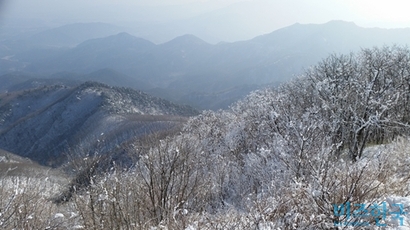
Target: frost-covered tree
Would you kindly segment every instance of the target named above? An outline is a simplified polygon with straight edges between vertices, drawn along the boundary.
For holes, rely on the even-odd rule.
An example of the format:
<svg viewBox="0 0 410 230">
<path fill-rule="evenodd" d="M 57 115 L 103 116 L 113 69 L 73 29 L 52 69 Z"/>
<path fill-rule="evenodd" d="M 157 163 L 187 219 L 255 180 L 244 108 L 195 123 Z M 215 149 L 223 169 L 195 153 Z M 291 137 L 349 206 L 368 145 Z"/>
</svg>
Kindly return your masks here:
<svg viewBox="0 0 410 230">
<path fill-rule="evenodd" d="M 408 89 L 409 75 L 408 71 L 410 52 L 407 48 L 391 47 L 386 47 L 381 49 L 377 48 L 363 50 L 358 54 L 336 56 L 332 55 L 307 72 L 306 76 L 310 82 L 313 93 L 316 97 L 315 105 L 320 106 L 323 119 L 327 121 L 330 125 L 329 135 L 333 137 L 335 144 L 339 144 L 340 148 L 348 148 L 350 158 L 354 161 L 361 157 L 365 146 L 370 142 L 382 143 L 404 132 L 403 128 L 408 128 L 408 101 L 409 93 Z"/>
</svg>

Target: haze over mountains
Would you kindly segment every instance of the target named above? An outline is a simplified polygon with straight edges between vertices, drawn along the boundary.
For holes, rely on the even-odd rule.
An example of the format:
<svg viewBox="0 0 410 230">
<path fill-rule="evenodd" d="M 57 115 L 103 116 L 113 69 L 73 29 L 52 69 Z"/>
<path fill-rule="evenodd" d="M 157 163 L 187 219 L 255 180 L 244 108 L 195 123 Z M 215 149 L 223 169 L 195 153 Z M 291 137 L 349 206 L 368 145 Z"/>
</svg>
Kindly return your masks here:
<svg viewBox="0 0 410 230">
<path fill-rule="evenodd" d="M 410 28 L 398 29 L 364 28 L 348 20 L 360 23 L 373 12 L 377 18 L 398 16 L 410 22 L 410 17 L 396 9 L 398 4 L 347 0 L 341 1 L 298 0 L 292 1 L 250 0 L 125 0 L 121 1 L 103 0 L 40 1 L 11 0 L 6 4 L 0 0 L 0 13 L 5 12 L 1 6 L 14 6 L 8 16 L 0 14 L 0 184 L 0 229 L 295 229 L 331 229 L 346 226 L 368 226 L 381 224 L 396 229 L 399 224 L 396 217 L 372 213 L 379 203 L 396 211 L 396 202 L 403 202 L 405 215 L 400 222 L 410 223 L 410 198 L 407 191 L 410 179 L 406 170 L 410 164 L 410 50 L 407 46 L 410 39 Z M 371 215 L 364 218 L 336 212 L 346 205 L 365 203 Z M 296 22 L 321 22 L 338 18 L 345 19 L 321 24 L 288 24 Z M 18 23 L 3 23 L 13 17 Z"/>
<path fill-rule="evenodd" d="M 201 1 L 185 0 L 176 0 L 160 1 L 152 0 L 112 2 L 108 0 L 86 1 L 73 0 L 68 2 L 61 1 L 39 0 L 34 3 L 20 0 L 8 1 L 5 8 L 0 8 L 2 15 L 0 22 L 5 24 L 0 28 L 0 33 L 11 35 L 21 33 L 21 29 L 28 29 L 27 34 L 72 23 L 85 22 L 104 22 L 126 27 L 124 31 L 151 41 L 157 44 L 163 43 L 183 34 L 193 34 L 210 43 L 215 44 L 221 41 L 231 42 L 241 40 L 247 40 L 261 34 L 267 33 L 300 20 L 291 19 L 282 13 L 280 8 L 286 7 L 295 10 L 294 4 L 284 4 L 267 0 L 226 0 L 222 1 L 208 0 Z M 305 10 L 312 6 L 302 1 L 299 5 Z M 280 20 L 274 19 L 280 16 Z"/>
<path fill-rule="evenodd" d="M 123 31 L 122 27 L 101 23 L 84 23 L 72 24 L 31 34 L 2 39 L 0 66 L 0 148 L 32 159 L 43 164 L 57 166 L 65 162 L 62 153 L 95 151 L 102 138 L 108 143 L 102 151 L 111 151 L 131 139 L 151 132 L 171 129 L 180 125 L 186 118 L 198 112 L 191 107 L 178 105 L 174 102 L 189 105 L 197 109 L 218 109 L 225 108 L 254 90 L 288 81 L 331 53 L 343 54 L 374 46 L 393 45 L 406 45 L 410 38 L 410 29 L 393 29 L 363 28 L 349 22 L 333 21 L 324 24 L 297 24 L 245 41 L 226 43 L 210 44 L 193 35 L 182 35 L 160 45 Z M 132 89 L 145 90 L 146 94 Z M 167 99 L 163 100 L 148 94 Z"/>
<path fill-rule="evenodd" d="M 144 39 L 136 37 L 124 32 L 117 33 L 122 29 L 112 25 L 99 23 L 83 24 L 74 24 L 40 32 L 26 38 L 5 40 L 1 49 L 0 74 L 18 73 L 20 79 L 32 78 L 62 78 L 66 80 L 94 80 L 118 86 L 125 86 L 143 90 L 179 103 L 188 104 L 200 109 L 214 109 L 225 108 L 254 89 L 268 85 L 274 85 L 288 80 L 331 53 L 347 53 L 368 47 L 397 44 L 404 45 L 410 38 L 410 29 L 386 29 L 357 27 L 354 23 L 339 21 L 332 21 L 325 24 L 296 24 L 250 40 L 230 43 L 210 44 L 192 35 L 184 35 L 158 45 Z"/>
</svg>

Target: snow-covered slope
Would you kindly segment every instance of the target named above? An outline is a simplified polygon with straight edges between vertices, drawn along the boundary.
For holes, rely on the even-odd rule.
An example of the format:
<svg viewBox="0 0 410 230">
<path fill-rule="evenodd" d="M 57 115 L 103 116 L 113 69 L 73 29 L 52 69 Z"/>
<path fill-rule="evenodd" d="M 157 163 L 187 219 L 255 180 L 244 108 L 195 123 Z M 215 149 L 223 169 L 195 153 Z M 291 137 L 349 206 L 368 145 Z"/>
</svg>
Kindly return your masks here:
<svg viewBox="0 0 410 230">
<path fill-rule="evenodd" d="M 65 162 L 65 155 L 80 152 L 85 154 L 91 151 L 107 151 L 133 137 L 160 130 L 171 128 L 181 123 L 183 117 L 194 115 L 196 111 L 190 107 L 177 105 L 162 99 L 156 98 L 135 90 L 111 87 L 97 83 L 88 82 L 76 87 L 69 87 L 61 85 L 49 86 L 0 95 L 0 148 L 34 160 L 43 164 L 57 166 Z"/>
</svg>

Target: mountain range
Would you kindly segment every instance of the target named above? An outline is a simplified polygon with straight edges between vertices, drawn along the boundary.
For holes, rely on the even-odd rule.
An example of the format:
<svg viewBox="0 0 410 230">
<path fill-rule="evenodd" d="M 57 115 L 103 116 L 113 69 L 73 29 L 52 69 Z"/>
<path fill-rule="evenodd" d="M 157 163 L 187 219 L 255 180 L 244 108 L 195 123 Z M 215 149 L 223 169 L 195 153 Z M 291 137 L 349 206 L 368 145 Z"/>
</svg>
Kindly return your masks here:
<svg viewBox="0 0 410 230">
<path fill-rule="evenodd" d="M 23 50 L 17 50 L 13 55 L 3 56 L 0 62 L 0 75 L 18 71 L 19 75 L 33 75 L 37 78 L 56 78 L 104 81 L 109 84 L 132 87 L 179 103 L 188 104 L 199 109 L 213 109 L 226 108 L 233 102 L 248 94 L 251 90 L 287 81 L 332 53 L 349 53 L 368 47 L 397 44 L 404 45 L 410 40 L 410 29 L 395 29 L 363 28 L 349 22 L 339 21 L 333 21 L 323 24 L 297 24 L 245 41 L 212 45 L 193 35 L 184 35 L 162 44 L 155 44 L 147 40 L 135 37 L 125 32 L 87 40 L 73 47 L 63 46 L 51 48 L 47 47 Z M 55 29 L 61 34 L 65 31 L 72 31 L 75 25 Z M 43 41 L 53 40 L 54 33 L 42 33 L 51 37 Z M 8 53 L 12 52 L 12 47 L 7 47 Z M 106 33 L 112 29 L 106 28 Z"/>
<path fill-rule="evenodd" d="M 292 78 L 332 53 L 348 53 L 367 47 L 397 44 L 405 46 L 410 39 L 410 29 L 361 28 L 352 23 L 340 21 L 332 21 L 325 24 L 294 25 L 245 41 L 226 43 L 210 44 L 193 35 L 183 35 L 165 43 L 159 44 L 121 32 L 121 28 L 104 24 L 75 24 L 44 31 L 24 38 L 3 40 L 0 50 L 0 148 L 45 165 L 60 167 L 71 154 L 85 155 L 100 152 L 120 151 L 122 144 L 146 134 L 178 127 L 190 116 L 198 114 L 198 109 L 223 109 L 257 88 L 275 86 Z"/>
</svg>

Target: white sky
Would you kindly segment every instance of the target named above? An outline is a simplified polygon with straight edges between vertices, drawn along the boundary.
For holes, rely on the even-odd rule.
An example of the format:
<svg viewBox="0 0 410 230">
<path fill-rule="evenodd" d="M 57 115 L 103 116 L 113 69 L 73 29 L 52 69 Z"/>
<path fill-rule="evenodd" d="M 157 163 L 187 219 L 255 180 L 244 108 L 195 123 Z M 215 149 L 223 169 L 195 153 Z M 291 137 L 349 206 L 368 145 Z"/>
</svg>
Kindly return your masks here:
<svg viewBox="0 0 410 230">
<path fill-rule="evenodd" d="M 242 9 L 241 14 L 252 22 L 259 23 L 259 27 L 265 26 L 265 32 L 267 32 L 296 23 L 324 23 L 331 20 L 339 20 L 352 21 L 361 26 L 368 27 L 382 27 L 387 28 L 410 27 L 410 1 L 402 0 L 0 0 L 0 20 L 4 23 L 11 19 L 39 19 L 44 21 L 65 24 L 76 22 L 106 22 L 111 23 L 127 21 L 166 21 L 192 17 L 240 2 L 245 3 L 244 7 L 236 9 Z"/>
</svg>

